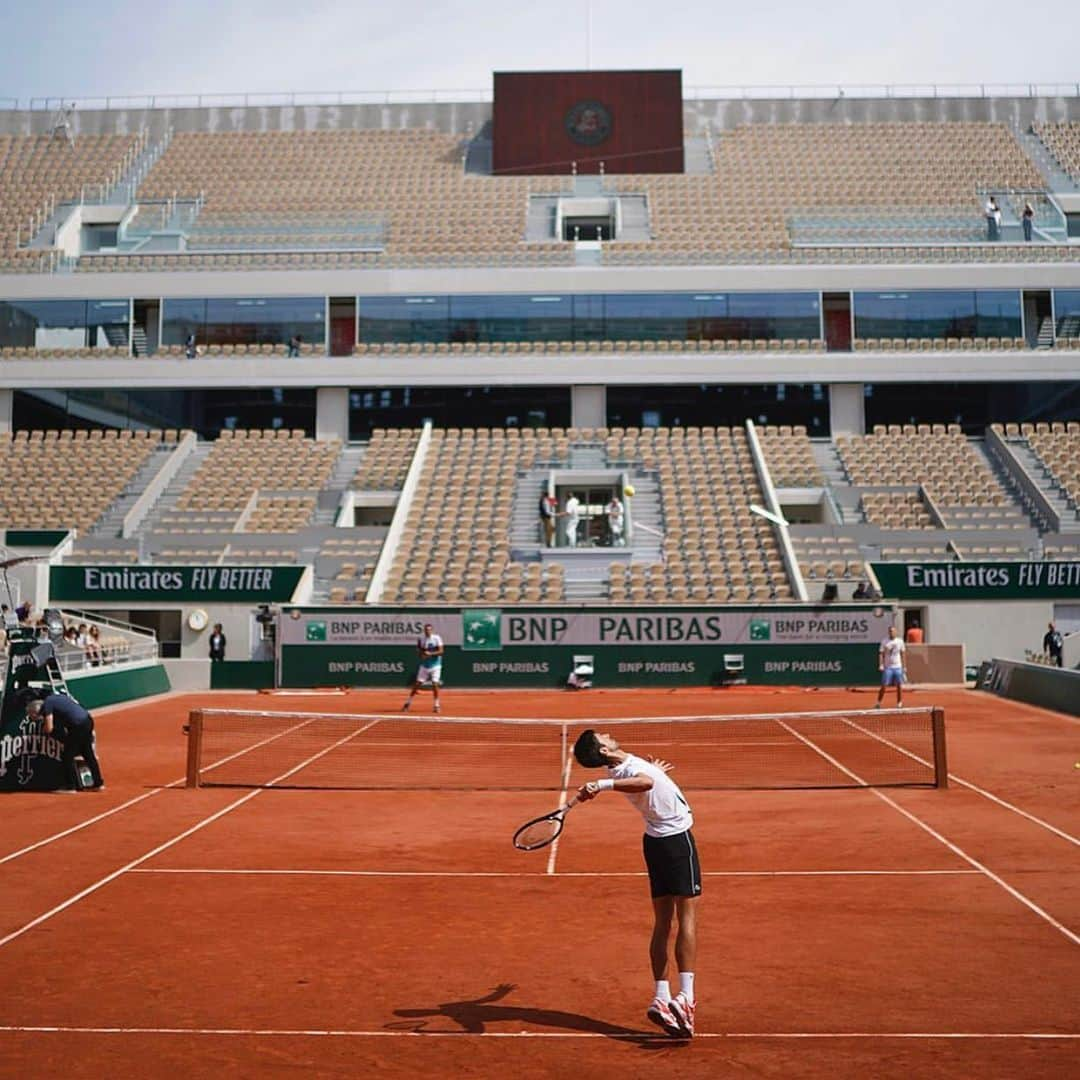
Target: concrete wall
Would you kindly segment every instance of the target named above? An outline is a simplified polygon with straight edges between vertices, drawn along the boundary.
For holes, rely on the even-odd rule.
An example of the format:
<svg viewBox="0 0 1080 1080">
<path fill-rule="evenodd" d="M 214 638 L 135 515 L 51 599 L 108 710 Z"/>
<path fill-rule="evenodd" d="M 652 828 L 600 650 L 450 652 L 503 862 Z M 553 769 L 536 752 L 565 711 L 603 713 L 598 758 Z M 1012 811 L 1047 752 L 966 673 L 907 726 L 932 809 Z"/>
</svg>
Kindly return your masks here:
<svg viewBox="0 0 1080 1080">
<path fill-rule="evenodd" d="M 70 118 L 74 134 L 132 133 L 146 127 L 156 139 L 170 127 L 177 132 L 295 131 L 349 129 L 428 129 L 465 135 L 477 134 L 492 118 L 491 101 L 294 105 L 245 105 L 237 94 L 238 105 L 176 108 L 167 100 L 116 98 L 116 108 L 79 107 Z M 871 97 L 822 95 L 810 98 L 789 97 L 717 97 L 683 101 L 684 130 L 691 135 L 707 127 L 718 131 L 749 123 L 822 123 L 990 121 L 1028 125 L 1035 121 L 1080 120 L 1080 96 Z M 0 110 L 0 134 L 42 133 L 51 130 L 54 115 L 51 110 Z"/>
<path fill-rule="evenodd" d="M 1023 657 L 1026 650 L 1041 650 L 1042 639 L 1052 615 L 1053 601 L 938 601 L 927 604 L 924 627 L 928 641 L 934 644 L 962 644 L 966 647 L 966 663 L 974 665 L 997 656 Z"/>
</svg>

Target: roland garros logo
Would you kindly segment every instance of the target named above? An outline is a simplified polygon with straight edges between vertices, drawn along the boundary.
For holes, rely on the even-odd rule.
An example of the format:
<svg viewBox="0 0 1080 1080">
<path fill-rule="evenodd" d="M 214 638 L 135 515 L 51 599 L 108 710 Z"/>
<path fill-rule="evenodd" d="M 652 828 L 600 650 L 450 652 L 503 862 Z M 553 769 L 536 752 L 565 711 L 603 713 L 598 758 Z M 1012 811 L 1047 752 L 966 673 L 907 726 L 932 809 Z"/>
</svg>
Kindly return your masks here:
<svg viewBox="0 0 1080 1080">
<path fill-rule="evenodd" d="M 607 107 L 596 101 L 586 101 L 575 104 L 567 113 L 564 120 L 564 126 L 570 138 L 577 143 L 588 146 L 595 146 L 606 140 L 611 133 L 613 122 L 611 112 Z"/>
</svg>

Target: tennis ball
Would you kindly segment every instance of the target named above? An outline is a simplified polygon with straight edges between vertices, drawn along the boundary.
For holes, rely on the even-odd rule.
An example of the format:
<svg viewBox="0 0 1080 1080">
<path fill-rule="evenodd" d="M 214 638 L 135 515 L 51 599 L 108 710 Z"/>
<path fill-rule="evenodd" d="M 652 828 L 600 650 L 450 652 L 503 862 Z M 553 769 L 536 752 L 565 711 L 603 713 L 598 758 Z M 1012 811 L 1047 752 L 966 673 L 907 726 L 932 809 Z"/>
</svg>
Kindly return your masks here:
<svg viewBox="0 0 1080 1080">
<path fill-rule="evenodd" d="M 628 484 L 624 488 L 624 496 L 631 497 L 635 495 L 635 489 L 633 485 Z"/>
</svg>

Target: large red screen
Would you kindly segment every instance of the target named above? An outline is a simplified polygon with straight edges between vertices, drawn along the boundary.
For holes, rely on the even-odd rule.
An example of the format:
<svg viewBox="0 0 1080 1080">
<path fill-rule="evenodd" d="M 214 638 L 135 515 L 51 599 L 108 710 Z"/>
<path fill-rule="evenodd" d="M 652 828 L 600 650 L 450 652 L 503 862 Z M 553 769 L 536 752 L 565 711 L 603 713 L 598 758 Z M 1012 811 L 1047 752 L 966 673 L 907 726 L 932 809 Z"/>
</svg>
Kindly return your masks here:
<svg viewBox="0 0 1080 1080">
<path fill-rule="evenodd" d="M 571 173 L 574 162 L 578 173 L 599 173 L 601 161 L 605 173 L 680 173 L 684 170 L 681 79 L 681 70 L 642 71 L 498 72 L 494 74 L 493 173 L 514 175 Z"/>
</svg>

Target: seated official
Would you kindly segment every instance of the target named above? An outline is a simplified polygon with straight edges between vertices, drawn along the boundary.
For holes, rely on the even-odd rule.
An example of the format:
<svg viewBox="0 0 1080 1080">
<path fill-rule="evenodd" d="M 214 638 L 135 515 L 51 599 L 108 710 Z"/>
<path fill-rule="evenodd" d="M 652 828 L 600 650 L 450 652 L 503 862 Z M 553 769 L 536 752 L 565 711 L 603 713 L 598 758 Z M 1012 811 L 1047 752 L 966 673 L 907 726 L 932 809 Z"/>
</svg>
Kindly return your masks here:
<svg viewBox="0 0 1080 1080">
<path fill-rule="evenodd" d="M 104 785 L 94 746 L 94 723 L 91 714 L 81 705 L 65 694 L 50 693 L 43 699 L 34 699 L 26 704 L 26 714 L 32 721 L 43 719 L 43 729 L 46 735 L 55 735 L 63 742 L 62 763 L 68 789 L 77 791 L 80 787 L 75 764 L 76 757 L 82 756 L 91 772 L 92 790 L 101 790 Z"/>
</svg>

